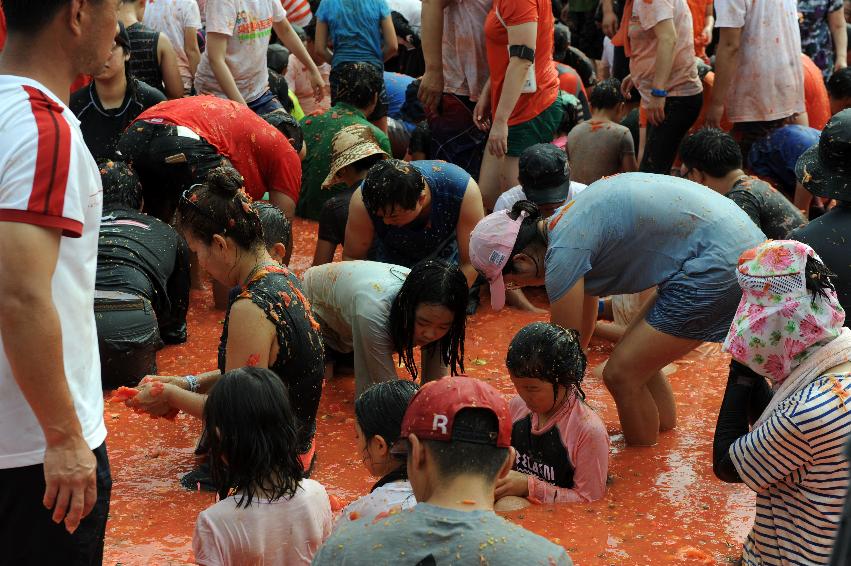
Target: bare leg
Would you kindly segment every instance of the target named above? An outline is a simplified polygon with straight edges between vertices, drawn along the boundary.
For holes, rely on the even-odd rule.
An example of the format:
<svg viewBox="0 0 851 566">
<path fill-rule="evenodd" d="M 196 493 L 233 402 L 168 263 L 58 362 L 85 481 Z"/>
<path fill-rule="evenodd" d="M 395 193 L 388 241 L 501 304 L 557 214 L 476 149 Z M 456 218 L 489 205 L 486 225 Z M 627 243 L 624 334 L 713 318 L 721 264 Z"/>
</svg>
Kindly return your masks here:
<svg viewBox="0 0 851 566">
<path fill-rule="evenodd" d="M 548 310 L 539 308 L 532 304 L 526 296 L 522 289 L 511 289 L 506 291 L 506 304 L 523 311 L 539 314 L 544 314 L 549 312 Z"/>
</svg>

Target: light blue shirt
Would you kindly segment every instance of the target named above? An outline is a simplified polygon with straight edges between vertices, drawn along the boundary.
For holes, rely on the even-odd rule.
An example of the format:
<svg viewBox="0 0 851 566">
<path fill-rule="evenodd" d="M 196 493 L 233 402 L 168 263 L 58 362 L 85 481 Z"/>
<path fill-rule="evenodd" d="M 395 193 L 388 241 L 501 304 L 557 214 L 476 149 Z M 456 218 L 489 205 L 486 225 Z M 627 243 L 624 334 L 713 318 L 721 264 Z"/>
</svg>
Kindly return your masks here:
<svg viewBox="0 0 851 566">
<path fill-rule="evenodd" d="M 734 202 L 704 186 L 672 176 L 642 173 L 627 173 L 603 179 L 592 184 L 549 220 L 549 244 L 546 256 L 546 288 L 551 301 L 558 300 L 583 276 L 586 294 L 600 296 L 635 293 L 672 280 L 697 287 L 735 281 L 735 268 L 741 253 L 766 239 L 758 227 Z"/>
<path fill-rule="evenodd" d="M 373 64 L 383 69 L 384 62 L 382 44 L 381 20 L 389 16 L 391 12 L 386 0 L 322 0 L 315 17 L 328 25 L 333 52 L 332 67 L 336 67 L 343 63 L 352 62 L 364 62 Z"/>
</svg>

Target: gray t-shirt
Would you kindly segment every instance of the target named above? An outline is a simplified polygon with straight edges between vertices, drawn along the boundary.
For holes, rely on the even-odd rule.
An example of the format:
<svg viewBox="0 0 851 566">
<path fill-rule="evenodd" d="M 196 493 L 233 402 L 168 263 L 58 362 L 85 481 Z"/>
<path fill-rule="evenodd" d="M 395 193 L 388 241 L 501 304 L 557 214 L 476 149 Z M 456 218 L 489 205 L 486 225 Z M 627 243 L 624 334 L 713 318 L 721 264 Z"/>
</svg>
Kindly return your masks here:
<svg viewBox="0 0 851 566">
<path fill-rule="evenodd" d="M 346 261 L 312 267 L 305 272 L 303 279 L 304 291 L 310 301 L 313 313 L 321 327 L 322 336 L 326 346 L 341 353 L 354 353 L 355 378 L 358 393 L 371 384 L 397 378 L 393 344 L 389 331 L 389 317 L 392 304 L 410 270 L 405 267 L 369 261 Z M 423 376 L 440 372 L 424 366 L 436 363 L 441 364 L 438 350 L 426 348 L 427 352 L 423 360 Z"/>
<path fill-rule="evenodd" d="M 672 280 L 684 285 L 701 287 L 725 284 L 735 280 L 735 267 L 742 252 L 764 241 L 765 236 L 747 215 L 729 199 L 704 186 L 672 176 L 642 173 L 628 173 L 597 181 L 571 203 L 560 209 L 549 221 L 549 244 L 546 256 L 546 288 L 551 301 L 558 300 L 584 275 L 586 294 L 600 296 L 635 293 Z"/>
<path fill-rule="evenodd" d="M 358 520 L 343 524 L 325 542 L 313 559 L 312 566 L 339 566 L 368 564 L 372 566 L 405 566 L 410 565 L 463 566 L 485 564 L 492 566 L 571 566 L 572 562 L 565 549 L 502 518 L 490 511 L 461 511 L 439 507 L 425 503 L 420 503 L 410 509 L 373 521 Z"/>
<path fill-rule="evenodd" d="M 595 182 L 605 176 L 613 175 L 621 171 L 623 156 L 635 154 L 632 136 L 628 128 L 613 122 L 592 119 L 581 123 L 572 129 L 568 135 L 567 146 L 572 179 L 587 184 Z"/>
</svg>

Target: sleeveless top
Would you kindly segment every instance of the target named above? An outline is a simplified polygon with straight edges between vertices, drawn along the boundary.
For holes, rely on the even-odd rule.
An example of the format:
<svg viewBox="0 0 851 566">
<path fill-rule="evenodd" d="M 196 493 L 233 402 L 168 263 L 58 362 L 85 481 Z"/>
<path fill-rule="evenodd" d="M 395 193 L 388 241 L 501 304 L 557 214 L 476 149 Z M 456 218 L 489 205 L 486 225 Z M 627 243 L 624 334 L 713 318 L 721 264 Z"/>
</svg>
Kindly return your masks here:
<svg viewBox="0 0 851 566">
<path fill-rule="evenodd" d="M 219 371 L 224 372 L 226 365 L 226 347 L 231 306 L 238 300 L 249 299 L 264 311 L 268 320 L 275 325 L 279 351 L 276 359 L 269 364 L 269 368 L 277 374 L 287 387 L 291 405 L 300 425 L 298 453 L 303 454 L 310 451 L 316 427 L 316 415 L 322 390 L 324 371 L 324 350 L 318 324 L 314 318 L 308 301 L 296 276 L 287 267 L 267 266 L 259 271 L 231 300 L 228 307 L 220 342 L 218 360 Z M 250 358 L 245 365 L 252 365 Z"/>
<path fill-rule="evenodd" d="M 525 474 L 535 476 L 558 487 L 569 488 L 574 488 L 574 467 L 571 462 L 568 452 L 562 441 L 558 427 L 553 427 L 545 433 L 538 435 L 532 434 L 532 415 L 530 414 L 514 423 L 512 427 L 512 445 L 516 451 L 516 460 L 513 469 Z"/>
<path fill-rule="evenodd" d="M 383 223 L 382 219 L 370 213 L 375 232 L 373 248 L 370 252 L 370 259 L 411 268 L 420 261 L 429 257 L 439 258 L 457 262 L 457 243 L 455 233 L 462 203 L 470 177 L 468 173 L 458 166 L 441 161 L 423 160 L 410 163 L 424 176 L 431 193 L 431 209 L 428 219 L 415 221 L 405 226 L 390 226 Z"/>
<path fill-rule="evenodd" d="M 131 74 L 139 80 L 160 91 L 165 93 L 162 74 L 157 55 L 157 51 L 160 33 L 138 22 L 126 28 L 130 38 L 131 52 L 129 63 Z"/>
</svg>

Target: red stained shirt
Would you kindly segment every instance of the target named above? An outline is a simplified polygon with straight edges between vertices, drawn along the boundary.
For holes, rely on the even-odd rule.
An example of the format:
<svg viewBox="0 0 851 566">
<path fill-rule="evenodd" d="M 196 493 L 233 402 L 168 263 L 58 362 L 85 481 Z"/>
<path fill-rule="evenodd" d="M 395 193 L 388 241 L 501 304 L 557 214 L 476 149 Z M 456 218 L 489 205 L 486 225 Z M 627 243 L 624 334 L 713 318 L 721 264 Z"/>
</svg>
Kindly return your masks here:
<svg viewBox="0 0 851 566">
<path fill-rule="evenodd" d="M 142 113 L 136 120 L 160 119 L 165 122 L 189 128 L 215 147 L 218 152 L 229 159 L 244 178 L 246 192 L 254 199 L 261 199 L 268 190 L 283 193 L 298 202 L 302 171 L 300 159 L 286 137 L 247 107 L 236 102 L 211 96 L 197 96 L 163 102 Z"/>
</svg>

